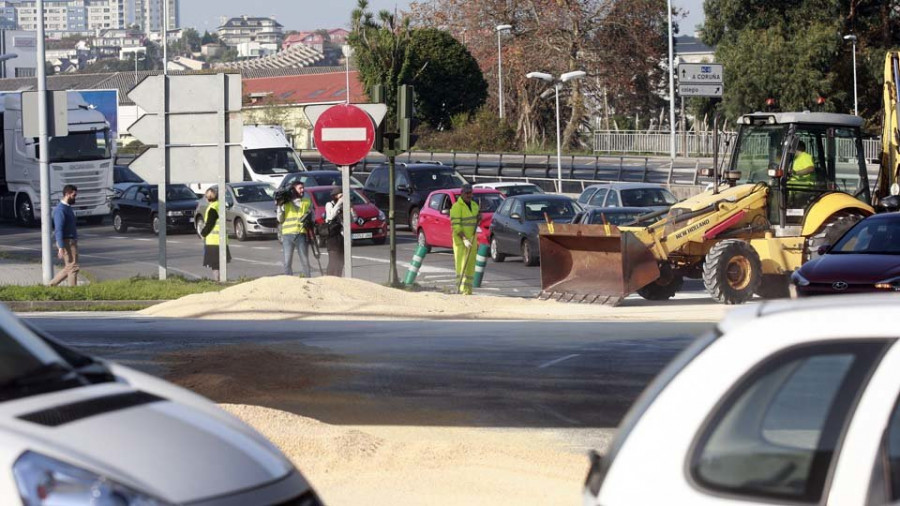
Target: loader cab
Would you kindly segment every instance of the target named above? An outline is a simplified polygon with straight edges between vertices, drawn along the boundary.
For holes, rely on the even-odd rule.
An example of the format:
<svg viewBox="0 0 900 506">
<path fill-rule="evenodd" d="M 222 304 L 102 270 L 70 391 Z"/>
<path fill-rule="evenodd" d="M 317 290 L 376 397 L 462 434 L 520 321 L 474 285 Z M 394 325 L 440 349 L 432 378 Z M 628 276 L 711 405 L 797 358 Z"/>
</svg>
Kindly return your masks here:
<svg viewBox="0 0 900 506">
<path fill-rule="evenodd" d="M 832 192 L 841 192 L 851 195 L 868 204 L 871 198 L 860 129 L 863 121 L 860 117 L 839 114 L 802 112 L 804 113 L 760 113 L 742 116 L 739 120 L 740 127 L 729 170 L 741 173 L 737 183 L 765 183 L 770 188 L 769 201 L 769 222 L 783 226 L 800 225 L 812 204 L 822 195 Z M 805 150 L 813 160 L 814 172 L 804 176 L 794 173 L 795 161 L 800 158 L 798 147 L 805 146 Z"/>
</svg>

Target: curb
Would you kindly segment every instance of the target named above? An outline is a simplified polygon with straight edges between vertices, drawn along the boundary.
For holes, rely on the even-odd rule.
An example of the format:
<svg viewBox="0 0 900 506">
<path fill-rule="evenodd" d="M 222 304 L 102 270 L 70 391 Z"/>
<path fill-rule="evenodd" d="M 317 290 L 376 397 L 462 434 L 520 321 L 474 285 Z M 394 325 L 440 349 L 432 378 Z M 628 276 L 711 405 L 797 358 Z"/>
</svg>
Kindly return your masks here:
<svg viewBox="0 0 900 506">
<path fill-rule="evenodd" d="M 8 309 L 14 312 L 47 311 L 87 311 L 92 310 L 97 307 L 101 307 L 105 310 L 115 310 L 119 307 L 123 310 L 133 310 L 138 306 L 142 309 L 148 307 L 167 301 L 168 300 L 78 300 L 76 301 L 0 301 L 1 304 L 5 305 Z"/>
</svg>

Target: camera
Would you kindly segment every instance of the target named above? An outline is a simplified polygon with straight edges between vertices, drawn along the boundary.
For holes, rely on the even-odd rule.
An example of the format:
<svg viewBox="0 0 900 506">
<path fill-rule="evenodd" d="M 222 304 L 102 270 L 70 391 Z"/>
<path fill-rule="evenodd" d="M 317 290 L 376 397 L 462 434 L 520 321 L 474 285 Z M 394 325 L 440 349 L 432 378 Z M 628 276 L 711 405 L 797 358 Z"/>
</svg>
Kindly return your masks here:
<svg viewBox="0 0 900 506">
<path fill-rule="evenodd" d="M 292 188 L 280 188 L 275 191 L 274 196 L 275 200 L 277 204 L 282 204 L 291 200 L 292 198 Z"/>
</svg>

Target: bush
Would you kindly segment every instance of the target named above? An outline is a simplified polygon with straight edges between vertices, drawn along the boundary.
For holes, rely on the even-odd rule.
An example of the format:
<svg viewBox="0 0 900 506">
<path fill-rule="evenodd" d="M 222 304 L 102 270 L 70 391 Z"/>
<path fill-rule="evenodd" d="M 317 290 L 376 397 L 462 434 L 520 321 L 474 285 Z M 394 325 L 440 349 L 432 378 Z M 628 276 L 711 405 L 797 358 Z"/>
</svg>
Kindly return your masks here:
<svg viewBox="0 0 900 506">
<path fill-rule="evenodd" d="M 452 126 L 449 130 L 437 131 L 422 125 L 419 129 L 419 140 L 416 146 L 418 150 L 451 151 L 509 152 L 517 150 L 515 128 L 492 112 L 482 108 L 473 115 L 463 114 L 456 115 L 452 119 Z"/>
</svg>

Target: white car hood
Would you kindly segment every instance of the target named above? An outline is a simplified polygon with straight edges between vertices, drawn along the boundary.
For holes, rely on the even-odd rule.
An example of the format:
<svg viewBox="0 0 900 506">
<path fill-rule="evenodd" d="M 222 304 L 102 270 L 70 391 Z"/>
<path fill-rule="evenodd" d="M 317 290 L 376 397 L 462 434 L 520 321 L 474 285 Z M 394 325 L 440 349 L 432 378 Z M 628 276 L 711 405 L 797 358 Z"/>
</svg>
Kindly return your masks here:
<svg viewBox="0 0 900 506">
<path fill-rule="evenodd" d="M 0 404 L 0 432 L 6 432 L 17 441 L 24 441 L 18 452 L 31 450 L 88 470 L 166 501 L 180 503 L 196 501 L 261 486 L 283 478 L 292 472 L 293 466 L 263 438 L 207 401 L 158 380 L 148 380 L 141 385 L 145 375 L 139 374 L 133 384 L 107 383 L 36 396 Z"/>
</svg>

